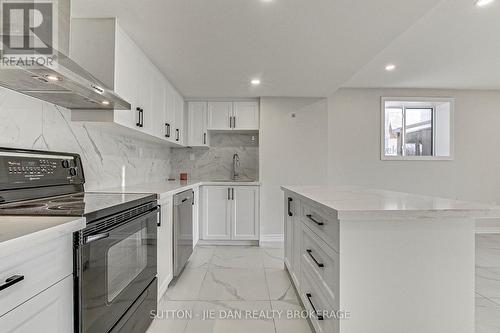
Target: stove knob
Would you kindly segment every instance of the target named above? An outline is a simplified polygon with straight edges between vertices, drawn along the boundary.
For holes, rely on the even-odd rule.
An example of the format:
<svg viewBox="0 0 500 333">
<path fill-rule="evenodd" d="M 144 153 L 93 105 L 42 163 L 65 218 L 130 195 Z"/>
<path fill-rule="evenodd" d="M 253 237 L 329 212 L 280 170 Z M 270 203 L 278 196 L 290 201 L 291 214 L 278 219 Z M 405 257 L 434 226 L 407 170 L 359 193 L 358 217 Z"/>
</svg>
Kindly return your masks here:
<svg viewBox="0 0 500 333">
<path fill-rule="evenodd" d="M 70 167 L 69 172 L 71 176 L 75 176 L 77 175 L 77 171 L 76 168 L 71 168 Z"/>
<path fill-rule="evenodd" d="M 62 163 L 62 167 L 64 168 L 68 168 L 70 167 L 70 163 L 69 160 L 63 160 Z"/>
</svg>

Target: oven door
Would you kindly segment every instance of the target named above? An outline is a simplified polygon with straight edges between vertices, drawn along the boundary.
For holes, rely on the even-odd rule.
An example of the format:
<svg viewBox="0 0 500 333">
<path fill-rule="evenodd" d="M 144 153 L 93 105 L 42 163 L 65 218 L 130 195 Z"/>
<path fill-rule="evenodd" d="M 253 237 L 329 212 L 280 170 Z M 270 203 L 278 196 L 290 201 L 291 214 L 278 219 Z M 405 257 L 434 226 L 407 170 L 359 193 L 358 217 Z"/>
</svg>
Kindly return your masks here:
<svg viewBox="0 0 500 333">
<path fill-rule="evenodd" d="M 106 333 L 112 328 L 147 287 L 155 277 L 157 272 L 157 255 L 156 251 L 157 233 L 157 211 L 153 210 L 113 227 L 85 237 L 77 255 L 80 259 L 79 277 L 80 311 L 79 331 L 86 333 Z"/>
</svg>

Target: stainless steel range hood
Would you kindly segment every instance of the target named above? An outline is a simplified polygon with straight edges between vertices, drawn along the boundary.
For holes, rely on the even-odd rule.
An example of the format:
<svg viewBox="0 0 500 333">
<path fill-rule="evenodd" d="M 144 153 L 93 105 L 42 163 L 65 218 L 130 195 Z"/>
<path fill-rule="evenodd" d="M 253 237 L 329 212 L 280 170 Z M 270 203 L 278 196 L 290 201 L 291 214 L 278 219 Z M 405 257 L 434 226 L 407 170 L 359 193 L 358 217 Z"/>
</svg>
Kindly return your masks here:
<svg viewBox="0 0 500 333">
<path fill-rule="evenodd" d="M 69 109 L 104 110 L 120 109 L 125 110 L 130 109 L 131 105 L 115 93 L 84 69 L 65 55 L 59 52 L 53 59 L 58 63 L 56 68 L 43 66 L 9 67 L 0 68 L 0 85 L 13 90 Z"/>
<path fill-rule="evenodd" d="M 58 16 L 58 44 L 63 51 L 54 52 L 53 63 L 49 66 L 42 65 L 30 66 L 0 66 L 0 86 L 70 109 L 83 110 L 129 110 L 132 106 L 104 84 L 66 55 L 69 51 L 70 21 L 70 0 L 58 0 L 57 4 Z"/>
</svg>

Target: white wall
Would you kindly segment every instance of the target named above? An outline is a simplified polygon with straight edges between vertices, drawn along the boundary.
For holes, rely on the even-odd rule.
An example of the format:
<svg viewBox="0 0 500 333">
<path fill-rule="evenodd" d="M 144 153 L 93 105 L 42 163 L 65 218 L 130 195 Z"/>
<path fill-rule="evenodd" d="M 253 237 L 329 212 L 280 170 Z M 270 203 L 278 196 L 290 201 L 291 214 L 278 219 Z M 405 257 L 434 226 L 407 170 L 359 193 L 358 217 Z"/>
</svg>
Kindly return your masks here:
<svg viewBox="0 0 500 333">
<path fill-rule="evenodd" d="M 351 184 L 404 191 L 408 192 L 500 204 L 500 92 L 490 91 L 374 89 L 373 89 L 341 89 L 328 98 L 328 141 L 329 145 L 328 168 L 329 184 Z M 380 101 L 382 96 L 399 97 L 456 97 L 455 112 L 455 159 L 451 161 L 380 161 Z"/>
<path fill-rule="evenodd" d="M 310 98 L 261 98 L 260 113 L 260 141 L 259 154 L 261 190 L 261 234 L 271 236 L 283 235 L 283 194 L 280 189 L 280 185 L 317 184 L 327 184 L 327 108 L 326 99 Z"/>
<path fill-rule="evenodd" d="M 122 134 L 115 133 L 112 128 L 99 126 L 89 123 L 71 122 L 69 110 L 54 105 L 4 88 L 0 88 L 0 147 L 47 150 L 79 153 L 82 158 L 86 182 L 85 186 L 86 190 L 93 190 L 98 188 L 119 186 L 123 183 L 130 184 L 142 183 L 166 179 L 170 172 L 170 149 L 162 145 L 131 138 L 126 133 Z"/>
</svg>

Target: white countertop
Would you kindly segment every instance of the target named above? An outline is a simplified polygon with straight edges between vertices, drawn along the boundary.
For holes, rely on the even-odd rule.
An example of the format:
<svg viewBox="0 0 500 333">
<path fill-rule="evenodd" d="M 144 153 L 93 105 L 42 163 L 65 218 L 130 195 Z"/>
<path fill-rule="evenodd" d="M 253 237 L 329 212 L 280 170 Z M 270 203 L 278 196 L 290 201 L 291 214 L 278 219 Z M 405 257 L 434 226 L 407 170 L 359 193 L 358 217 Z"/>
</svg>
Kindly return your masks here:
<svg viewBox="0 0 500 333">
<path fill-rule="evenodd" d="M 214 181 L 190 180 L 184 181 L 176 180 L 174 181 L 168 181 L 139 184 L 137 185 L 129 185 L 117 187 L 99 189 L 91 192 L 125 193 L 152 193 L 157 194 L 159 199 L 169 195 L 171 195 L 200 186 L 205 185 L 235 186 L 257 186 L 261 184 L 257 181 Z"/>
<path fill-rule="evenodd" d="M 442 217 L 453 218 L 500 218 L 500 206 L 494 206 L 483 204 L 460 201 L 449 199 L 417 195 L 407 193 L 366 188 L 354 186 L 341 186 L 337 187 L 321 186 L 282 186 L 283 190 L 290 191 L 336 211 L 339 219 L 389 219 L 412 218 L 438 218 Z"/>
<path fill-rule="evenodd" d="M 25 247 L 29 243 L 44 241 L 78 231 L 86 227 L 85 218 L 79 217 L 58 217 L 36 216 L 0 216 L 0 253 L 4 254 L 4 251 L 14 251 L 19 248 Z"/>
</svg>

